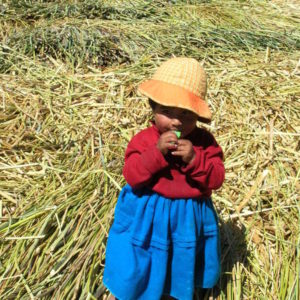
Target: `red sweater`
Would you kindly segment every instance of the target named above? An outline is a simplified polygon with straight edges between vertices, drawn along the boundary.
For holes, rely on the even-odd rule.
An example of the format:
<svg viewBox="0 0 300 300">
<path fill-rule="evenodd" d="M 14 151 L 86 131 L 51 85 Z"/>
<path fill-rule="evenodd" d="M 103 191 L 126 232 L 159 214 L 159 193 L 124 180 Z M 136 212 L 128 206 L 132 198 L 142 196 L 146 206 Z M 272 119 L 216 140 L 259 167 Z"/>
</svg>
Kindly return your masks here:
<svg viewBox="0 0 300 300">
<path fill-rule="evenodd" d="M 224 180 L 225 172 L 223 161 L 223 154 L 222 150 L 213 137 L 206 129 L 196 128 L 184 139 L 189 139 L 192 143 L 196 156 L 192 163 L 186 164 L 182 161 L 180 157 L 176 157 L 171 154 L 164 156 L 156 146 L 160 134 L 156 126 L 152 125 L 153 126 L 143 130 L 133 137 L 129 143 L 125 155 L 125 164 L 123 170 L 123 174 L 128 184 L 133 188 L 139 188 L 145 186 L 158 193 L 168 198 L 189 198 L 202 196 L 207 197 L 211 196 L 212 190 L 220 188 Z"/>
</svg>

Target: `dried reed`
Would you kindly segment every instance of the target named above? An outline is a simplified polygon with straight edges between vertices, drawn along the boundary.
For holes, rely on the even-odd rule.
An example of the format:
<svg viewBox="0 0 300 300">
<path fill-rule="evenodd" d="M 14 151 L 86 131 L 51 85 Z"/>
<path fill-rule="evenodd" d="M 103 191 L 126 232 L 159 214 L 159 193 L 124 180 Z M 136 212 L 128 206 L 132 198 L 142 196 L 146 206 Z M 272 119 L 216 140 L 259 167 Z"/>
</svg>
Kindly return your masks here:
<svg viewBox="0 0 300 300">
<path fill-rule="evenodd" d="M 225 184 L 213 197 L 219 213 L 222 237 L 222 274 L 218 286 L 208 293 L 216 299 L 299 299 L 300 244 L 299 227 L 299 168 L 300 52 L 299 9 L 293 1 L 145 1 L 90 1 L 5 1 L 0 6 L 0 171 L 0 299 L 104 299 L 108 295 L 101 282 L 105 256 L 105 244 L 119 190 L 125 183 L 121 173 L 125 147 L 133 134 L 148 125 L 151 116 L 145 100 L 136 94 L 136 87 L 142 79 L 151 74 L 159 63 L 173 55 L 184 55 L 197 58 L 202 62 L 209 76 L 208 101 L 215 117 L 209 127 L 225 151 L 227 172 Z"/>
</svg>

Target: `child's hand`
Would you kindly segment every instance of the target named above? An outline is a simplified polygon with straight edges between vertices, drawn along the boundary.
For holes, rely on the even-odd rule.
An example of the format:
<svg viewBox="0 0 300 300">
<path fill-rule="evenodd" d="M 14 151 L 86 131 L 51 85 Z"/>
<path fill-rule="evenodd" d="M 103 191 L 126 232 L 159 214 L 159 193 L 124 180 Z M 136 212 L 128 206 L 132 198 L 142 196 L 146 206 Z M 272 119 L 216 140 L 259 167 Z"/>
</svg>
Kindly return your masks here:
<svg viewBox="0 0 300 300">
<path fill-rule="evenodd" d="M 187 164 L 192 162 L 195 157 L 195 153 L 191 141 L 183 139 L 179 139 L 178 142 L 177 149 L 174 151 L 172 151 L 172 155 L 177 156 L 181 156 L 182 160 Z"/>
<path fill-rule="evenodd" d="M 174 131 L 168 131 L 163 133 L 162 133 L 158 141 L 156 147 L 160 150 L 163 155 L 165 155 L 167 154 L 169 150 L 173 150 L 177 149 L 178 139 Z"/>
</svg>

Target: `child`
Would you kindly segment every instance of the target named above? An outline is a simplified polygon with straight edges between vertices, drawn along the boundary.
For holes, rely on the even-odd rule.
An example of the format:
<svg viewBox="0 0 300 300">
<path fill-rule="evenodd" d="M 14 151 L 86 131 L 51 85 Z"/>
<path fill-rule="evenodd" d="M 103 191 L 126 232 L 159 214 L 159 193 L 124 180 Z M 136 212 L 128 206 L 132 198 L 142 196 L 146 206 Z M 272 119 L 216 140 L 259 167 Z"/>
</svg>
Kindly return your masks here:
<svg viewBox="0 0 300 300">
<path fill-rule="evenodd" d="M 193 58 L 172 58 L 161 65 L 151 79 L 142 83 L 139 87 L 139 91 L 148 97 L 154 114 L 154 120 L 151 127 L 143 130 L 133 137 L 126 150 L 123 174 L 128 184 L 122 189 L 116 206 L 114 222 L 109 233 L 106 252 L 106 263 L 103 280 L 104 284 L 116 298 L 123 300 L 143 299 L 148 300 L 159 300 L 165 294 L 181 300 L 192 299 L 195 287 L 212 288 L 219 278 L 220 270 L 219 237 L 217 216 L 210 197 L 213 189 L 219 189 L 224 180 L 223 152 L 209 132 L 195 126 L 198 120 L 209 122 L 211 117 L 210 111 L 205 101 L 206 89 L 206 75 L 200 64 Z"/>
</svg>

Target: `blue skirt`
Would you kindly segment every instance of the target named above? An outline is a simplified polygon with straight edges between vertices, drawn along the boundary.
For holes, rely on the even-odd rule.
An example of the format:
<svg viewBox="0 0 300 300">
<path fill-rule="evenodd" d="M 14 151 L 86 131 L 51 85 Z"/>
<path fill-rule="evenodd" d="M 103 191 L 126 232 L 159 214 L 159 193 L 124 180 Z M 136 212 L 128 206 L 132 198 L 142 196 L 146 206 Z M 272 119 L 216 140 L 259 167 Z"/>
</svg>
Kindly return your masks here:
<svg viewBox="0 0 300 300">
<path fill-rule="evenodd" d="M 164 293 L 181 300 L 192 300 L 195 287 L 210 288 L 215 285 L 220 275 L 220 261 L 218 219 L 210 198 L 168 199 L 146 188 L 140 189 L 133 189 L 127 184 L 121 191 L 115 210 L 115 218 L 109 233 L 106 250 L 106 259 L 104 272 L 103 283 L 116 298 L 123 300 L 159 300 Z"/>
</svg>

